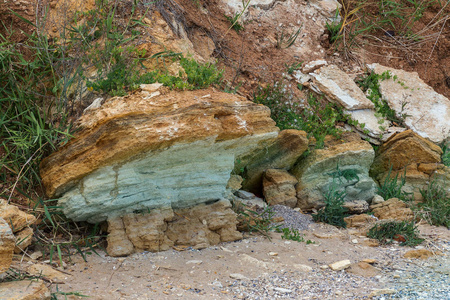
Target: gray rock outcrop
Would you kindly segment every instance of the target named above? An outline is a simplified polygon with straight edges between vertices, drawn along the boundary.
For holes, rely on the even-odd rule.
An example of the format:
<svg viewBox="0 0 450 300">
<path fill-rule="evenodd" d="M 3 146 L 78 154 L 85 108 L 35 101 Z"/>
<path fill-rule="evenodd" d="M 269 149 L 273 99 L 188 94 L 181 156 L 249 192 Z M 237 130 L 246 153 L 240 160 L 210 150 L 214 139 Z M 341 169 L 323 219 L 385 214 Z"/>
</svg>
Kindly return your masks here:
<svg viewBox="0 0 450 300">
<path fill-rule="evenodd" d="M 291 170 L 292 174 L 297 178 L 299 182 L 296 187 L 298 201 L 297 206 L 304 210 L 314 209 L 324 205 L 324 194 L 328 192 L 333 185 L 340 191 L 345 191 L 346 194 L 345 201 L 364 200 L 368 202 L 373 198 L 376 189 L 376 185 L 372 178 L 369 177 L 369 170 L 374 158 L 374 151 L 372 147 L 368 142 L 360 140 L 358 136 L 352 136 L 345 142 L 327 146 L 326 144 L 324 149 L 316 149 Z"/>
</svg>

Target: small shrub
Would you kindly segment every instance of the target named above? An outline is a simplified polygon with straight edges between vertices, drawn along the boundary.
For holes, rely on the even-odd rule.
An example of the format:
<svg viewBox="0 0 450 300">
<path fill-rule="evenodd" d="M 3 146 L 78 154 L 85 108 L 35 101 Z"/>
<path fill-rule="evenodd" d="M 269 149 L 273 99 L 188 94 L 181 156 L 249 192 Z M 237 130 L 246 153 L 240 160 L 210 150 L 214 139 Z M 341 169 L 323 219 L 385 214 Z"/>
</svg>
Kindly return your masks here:
<svg viewBox="0 0 450 300">
<path fill-rule="evenodd" d="M 403 201 L 410 201 L 412 196 L 410 193 L 405 193 L 402 189 L 406 182 L 406 169 L 404 175 L 400 177 L 400 182 L 398 182 L 398 174 L 394 177 L 391 176 L 392 170 L 392 166 L 391 166 L 385 179 L 381 186 L 377 187 L 378 193 L 382 197 L 387 200 L 393 198 L 397 198 Z"/>
<path fill-rule="evenodd" d="M 278 82 L 273 85 L 269 85 L 265 87 L 260 87 L 253 93 L 253 101 L 265 105 L 271 109 L 271 116 L 281 130 L 286 129 L 295 129 L 307 131 L 309 137 L 313 136 L 316 140 L 316 148 L 322 148 L 324 144 L 325 135 L 330 135 L 339 138 L 343 131 L 335 126 L 337 122 L 346 122 L 354 125 L 363 127 L 363 124 L 359 124 L 351 120 L 349 116 L 344 113 L 342 108 L 327 101 L 322 101 L 312 93 L 307 94 L 306 103 L 302 104 L 300 100 L 295 98 L 292 94 L 287 91 L 287 87 L 282 82 Z"/>
<path fill-rule="evenodd" d="M 346 195 L 345 191 L 340 192 L 334 178 L 333 177 L 333 181 L 329 188 L 328 192 L 323 195 L 324 196 L 325 206 L 319 210 L 316 214 L 313 214 L 314 221 L 318 222 L 323 222 L 339 227 L 345 228 L 346 226 L 344 219 L 347 215 L 347 209 L 343 205 L 345 201 L 344 199 Z"/>
<path fill-rule="evenodd" d="M 395 122 L 399 124 L 404 124 L 404 120 L 409 116 L 403 112 L 408 102 L 404 102 L 402 105 L 402 110 L 398 116 L 394 109 L 390 108 L 388 104 L 382 97 L 380 90 L 380 81 L 392 79 L 404 88 L 408 89 L 403 82 L 397 80 L 397 76 L 391 74 L 390 71 L 386 71 L 381 74 L 376 74 L 373 70 L 365 76 L 355 81 L 365 93 L 369 94 L 366 96 L 374 103 L 375 107 L 378 117 L 382 116 L 388 120 Z"/>
<path fill-rule="evenodd" d="M 448 167 L 450 167 L 450 147 L 448 147 L 444 142 L 441 147 L 443 152 L 441 159 L 443 164 Z"/>
<path fill-rule="evenodd" d="M 292 229 L 286 228 L 279 229 L 278 227 L 277 232 L 283 233 L 281 237 L 283 239 L 295 241 L 300 242 L 305 242 L 304 235 L 300 234 L 298 230 L 293 228 Z M 306 240 L 306 244 L 315 244 L 315 241 L 309 240 L 310 239 Z"/>
<path fill-rule="evenodd" d="M 391 244 L 394 240 L 402 242 L 399 245 L 406 246 L 414 246 L 418 245 L 425 240 L 418 236 L 417 228 L 413 222 L 408 222 L 404 221 L 400 222 L 396 221 L 384 222 L 386 223 L 377 224 L 370 229 L 367 234 L 368 237 L 379 240 L 383 244 Z"/>
<path fill-rule="evenodd" d="M 282 228 L 281 231 L 283 233 L 281 237 L 283 239 L 295 241 L 300 242 L 304 242 L 304 236 L 299 233 L 297 229 Z"/>
<path fill-rule="evenodd" d="M 420 193 L 424 199 L 424 203 L 419 204 L 419 215 L 425 219 L 429 223 L 433 225 L 440 226 L 445 226 L 450 229 L 450 198 L 444 188 L 438 185 L 437 181 L 431 181 L 426 189 L 420 189 Z"/>
<path fill-rule="evenodd" d="M 264 209 L 260 211 L 256 211 L 248 209 L 245 205 L 240 204 L 233 207 L 238 216 L 238 220 L 244 224 L 244 228 L 250 232 L 257 232 L 270 239 L 269 232 L 279 230 L 280 225 L 275 224 L 274 219 L 275 212 L 268 206 Z"/>
</svg>

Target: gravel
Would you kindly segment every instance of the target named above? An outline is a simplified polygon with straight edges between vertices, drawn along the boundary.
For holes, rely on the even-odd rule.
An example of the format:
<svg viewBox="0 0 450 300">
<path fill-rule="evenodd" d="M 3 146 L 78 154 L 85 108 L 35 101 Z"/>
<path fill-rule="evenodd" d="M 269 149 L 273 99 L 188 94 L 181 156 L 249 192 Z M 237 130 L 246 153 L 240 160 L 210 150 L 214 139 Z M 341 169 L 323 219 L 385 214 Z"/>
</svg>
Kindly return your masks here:
<svg viewBox="0 0 450 300">
<path fill-rule="evenodd" d="M 275 214 L 274 217 L 283 217 L 284 221 L 280 228 L 287 228 L 301 230 L 307 230 L 310 224 L 314 223 L 312 218 L 310 215 L 299 213 L 301 212 L 296 211 L 289 207 L 281 205 L 270 206 Z"/>
<path fill-rule="evenodd" d="M 402 299 L 406 300 L 427 299 L 450 299 L 450 258 L 447 254 L 446 256 L 437 256 L 424 261 L 420 260 L 411 260 L 408 262 L 403 262 L 399 263 L 398 268 L 395 272 L 390 282 L 392 282 L 388 287 L 398 291 L 391 295 L 375 298 L 373 299 Z"/>
<path fill-rule="evenodd" d="M 371 290 L 376 288 L 379 284 L 377 279 L 369 279 L 349 274 L 344 271 L 339 272 L 329 271 L 313 271 L 308 273 L 296 272 L 275 272 L 268 274 L 264 274 L 253 280 L 247 281 L 234 281 L 229 288 L 238 298 L 245 299 L 318 299 L 332 299 L 368 299 L 368 297 L 361 297 L 361 289 Z"/>
</svg>

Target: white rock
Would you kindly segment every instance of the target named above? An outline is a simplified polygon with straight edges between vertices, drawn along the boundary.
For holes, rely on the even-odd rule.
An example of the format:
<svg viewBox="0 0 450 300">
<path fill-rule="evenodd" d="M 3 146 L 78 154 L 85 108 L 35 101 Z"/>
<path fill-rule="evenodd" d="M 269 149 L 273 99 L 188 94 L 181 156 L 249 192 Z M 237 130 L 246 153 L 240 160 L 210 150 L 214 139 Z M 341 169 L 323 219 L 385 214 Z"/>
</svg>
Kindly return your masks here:
<svg viewBox="0 0 450 300">
<path fill-rule="evenodd" d="M 328 65 L 327 61 L 323 60 L 315 60 L 317 61 L 312 61 L 306 64 L 302 67 L 302 72 L 305 74 L 312 72 L 321 67 L 324 66 Z"/>
<path fill-rule="evenodd" d="M 40 251 L 36 251 L 37 252 L 33 252 L 31 255 L 30 253 L 30 258 L 34 260 L 36 260 L 42 257 L 43 255 L 44 254 Z"/>
<path fill-rule="evenodd" d="M 187 264 L 197 264 L 198 265 L 202 264 L 202 261 L 200 260 L 190 260 L 185 263 Z"/>
<path fill-rule="evenodd" d="M 242 254 L 241 256 L 242 260 L 248 263 L 250 263 L 262 268 L 267 269 L 268 269 L 268 265 L 267 263 L 250 256 L 246 254 Z"/>
<path fill-rule="evenodd" d="M 230 277 L 230 278 L 238 280 L 247 280 L 249 279 L 245 276 L 241 274 L 237 273 L 233 273 L 229 275 Z"/>
<path fill-rule="evenodd" d="M 372 199 L 371 205 L 380 204 L 378 203 L 383 203 L 385 201 L 383 197 L 379 195 L 375 195 Z"/>
<path fill-rule="evenodd" d="M 436 92 L 421 79 L 416 72 L 408 72 L 390 68 L 377 64 L 372 64 L 367 67 L 379 75 L 387 71 L 397 78 L 395 79 L 380 80 L 380 91 L 383 97 L 391 108 L 396 111 L 397 115 L 404 114 L 408 115 L 405 119 L 405 124 L 411 129 L 422 137 L 427 138 L 436 143 L 440 143 L 448 137 L 450 133 L 450 100 L 442 95 Z"/>
<path fill-rule="evenodd" d="M 164 84 L 158 83 L 154 83 L 152 84 L 141 84 L 140 87 L 143 91 L 152 92 L 154 92 L 158 90 Z"/>
<path fill-rule="evenodd" d="M 101 107 L 103 99 L 104 98 L 96 98 L 88 107 L 84 109 L 83 113 L 87 112 L 87 111 L 96 109 Z"/>
<path fill-rule="evenodd" d="M 358 240 L 356 239 L 352 239 L 351 243 L 352 242 L 354 244 L 358 244 Z"/>
<path fill-rule="evenodd" d="M 390 126 L 390 122 L 381 117 L 381 118 L 375 117 L 375 109 L 360 109 L 356 110 L 345 110 L 345 113 L 349 114 L 353 120 L 357 121 L 361 124 L 365 124 L 364 128 L 356 128 L 358 132 L 364 133 L 365 130 L 368 131 L 367 136 L 374 138 L 378 138 L 383 135 Z"/>
<path fill-rule="evenodd" d="M 282 293 L 291 293 L 292 291 L 293 290 L 283 288 L 275 287 L 274 290 Z"/>
<path fill-rule="evenodd" d="M 312 77 L 310 75 L 306 74 L 303 73 L 297 70 L 297 71 L 294 72 L 293 76 L 295 77 L 296 81 L 302 85 L 304 85 L 312 79 Z"/>
<path fill-rule="evenodd" d="M 310 85 L 315 87 L 323 93 L 328 100 L 338 104 L 347 110 L 370 109 L 374 109 L 374 104 L 368 99 L 366 97 L 362 91 L 350 77 L 344 72 L 334 65 L 328 65 L 330 66 L 323 67 L 310 74 L 314 79 Z"/>
<path fill-rule="evenodd" d="M 349 267 L 350 267 L 351 263 L 350 260 L 344 260 L 336 262 L 329 264 L 329 266 L 332 270 L 337 271 L 343 270 Z"/>
<path fill-rule="evenodd" d="M 240 198 L 246 200 L 250 200 L 258 198 L 253 194 L 253 193 L 242 190 L 239 190 L 235 192 L 235 195 Z"/>
<path fill-rule="evenodd" d="M 293 267 L 301 271 L 306 273 L 312 271 L 312 267 L 306 265 L 300 264 L 294 264 Z"/>
</svg>

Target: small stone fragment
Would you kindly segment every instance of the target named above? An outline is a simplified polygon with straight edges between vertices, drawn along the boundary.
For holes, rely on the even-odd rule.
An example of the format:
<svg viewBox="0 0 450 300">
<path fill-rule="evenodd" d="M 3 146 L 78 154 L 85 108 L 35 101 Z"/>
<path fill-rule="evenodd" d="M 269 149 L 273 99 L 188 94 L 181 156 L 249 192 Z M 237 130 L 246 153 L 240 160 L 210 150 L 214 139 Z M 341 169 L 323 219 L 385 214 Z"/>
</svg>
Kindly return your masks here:
<svg viewBox="0 0 450 300">
<path fill-rule="evenodd" d="M 229 275 L 230 277 L 230 278 L 238 280 L 247 280 L 249 279 L 245 276 L 241 274 L 237 273 L 233 273 Z"/>
<path fill-rule="evenodd" d="M 367 246 L 372 247 L 378 247 L 380 245 L 378 240 L 374 239 L 370 239 L 365 241 L 364 240 L 364 244 Z"/>
<path fill-rule="evenodd" d="M 374 289 L 369 296 L 369 298 L 387 294 L 392 294 L 396 293 L 396 290 L 392 289 Z"/>
<path fill-rule="evenodd" d="M 271 256 L 278 256 L 278 253 L 276 252 L 269 252 L 268 255 Z"/>
<path fill-rule="evenodd" d="M 329 266 L 332 270 L 337 271 L 343 270 L 351 266 L 351 264 L 350 260 L 343 260 L 341 261 L 335 262 L 331 264 L 329 264 Z"/>
<path fill-rule="evenodd" d="M 292 291 L 293 290 L 283 288 L 275 287 L 274 290 L 282 293 L 291 293 Z"/>
<path fill-rule="evenodd" d="M 292 266 L 300 271 L 307 273 L 308 272 L 312 271 L 312 267 L 306 265 L 300 264 L 295 264 Z M 325 267 L 328 268 L 328 266 Z"/>
<path fill-rule="evenodd" d="M 425 249 L 419 249 L 417 250 L 411 250 L 405 253 L 403 257 L 406 258 L 424 259 L 428 259 L 430 257 L 441 254 L 440 252 L 433 252 L 429 250 Z"/>
<path fill-rule="evenodd" d="M 377 276 L 380 272 L 380 270 L 365 262 L 358 262 L 360 263 L 353 264 L 347 269 L 345 270 L 348 272 L 357 275 L 367 277 L 372 277 Z"/>
<path fill-rule="evenodd" d="M 377 260 L 375 259 L 364 259 L 361 261 L 369 264 L 373 264 L 377 263 Z"/>
<path fill-rule="evenodd" d="M 32 264 L 27 270 L 31 275 L 38 276 L 43 276 L 53 281 L 62 281 L 66 279 L 70 275 L 67 275 L 55 269 L 48 265 L 42 264 Z"/>
<path fill-rule="evenodd" d="M 373 205 L 383 203 L 385 200 L 382 196 L 378 195 L 376 195 L 372 198 L 371 205 Z"/>
<path fill-rule="evenodd" d="M 16 281 L 6 282 L 0 283 L 0 299 L 22 299 L 45 300 L 49 300 L 51 296 L 50 292 L 44 283 L 45 282 L 39 281 L 22 280 L 20 281 Z"/>
<path fill-rule="evenodd" d="M 185 263 L 187 264 L 194 264 L 198 265 L 202 264 L 203 261 L 199 260 L 190 260 Z"/>
</svg>

